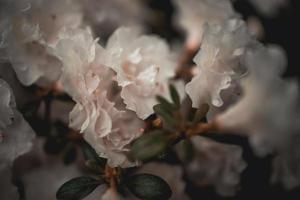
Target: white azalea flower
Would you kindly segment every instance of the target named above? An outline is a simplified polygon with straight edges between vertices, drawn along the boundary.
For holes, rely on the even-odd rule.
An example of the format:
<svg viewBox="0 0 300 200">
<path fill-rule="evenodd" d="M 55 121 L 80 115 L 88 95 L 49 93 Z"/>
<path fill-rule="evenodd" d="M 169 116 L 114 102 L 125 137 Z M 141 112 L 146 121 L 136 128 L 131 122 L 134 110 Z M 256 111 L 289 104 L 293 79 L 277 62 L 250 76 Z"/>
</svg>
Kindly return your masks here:
<svg viewBox="0 0 300 200">
<path fill-rule="evenodd" d="M 213 185 L 218 193 L 224 196 L 231 196 L 235 194 L 237 190 L 240 179 L 240 175 L 246 167 L 246 163 L 242 158 L 242 149 L 238 146 L 219 143 L 215 142 L 212 140 L 200 136 L 196 136 L 192 138 L 192 142 L 195 149 L 195 154 L 194 159 L 190 162 L 186 164 L 187 173 L 189 178 L 194 182 L 199 185 Z"/>
<path fill-rule="evenodd" d="M 70 114 L 70 126 L 84 134 L 84 137 L 96 151 L 100 156 L 108 159 L 108 165 L 115 167 L 117 166 L 128 167 L 136 164 L 128 161 L 125 152 L 129 150 L 126 147 L 131 141 L 135 139 L 141 134 L 144 123 L 136 117 L 136 115 L 128 111 L 124 111 L 118 110 L 113 102 L 108 99 L 110 96 L 114 102 L 117 98 L 110 94 L 112 89 L 113 72 L 102 64 L 102 60 L 106 54 L 88 30 L 79 30 L 70 30 L 62 35 L 60 42 L 56 45 L 55 52 L 58 57 L 62 60 L 63 66 L 63 72 L 61 80 L 63 87 L 77 103 Z"/>
<path fill-rule="evenodd" d="M 16 72 L 19 79 L 25 85 L 30 85 L 38 81 L 41 84 L 47 84 L 57 80 L 61 72 L 61 63 L 51 52 L 51 48 L 57 41 L 60 30 L 64 27 L 68 27 L 73 28 L 78 27 L 81 23 L 81 13 L 75 1 L 68 0 L 64 1 L 54 0 L 56 1 L 44 1 L 30 1 L 28 4 L 28 10 L 19 10 L 19 2 L 13 2 L 16 4 L 13 10 L 3 19 L 1 23 L 4 24 L 3 30 L 0 30 L 2 37 L 3 45 L 8 58 Z"/>
<path fill-rule="evenodd" d="M 196 49 L 198 48 L 202 40 L 202 36 L 204 31 L 204 24 L 207 23 L 210 25 L 214 24 L 218 25 L 222 24 L 225 20 L 237 17 L 234 11 L 230 0 L 184 0 L 186 1 L 178 0 L 173 0 L 178 11 L 178 15 L 176 17 L 174 21 L 180 25 L 187 33 L 187 45 L 189 48 Z"/>
<path fill-rule="evenodd" d="M 215 107 L 220 107 L 226 105 L 235 100 L 238 93 L 238 84 L 239 80 L 247 70 L 243 64 L 244 56 L 250 47 L 254 42 L 251 36 L 248 32 L 247 28 L 243 21 L 234 19 L 225 22 L 221 25 L 206 26 L 200 51 L 199 51 L 194 60 L 200 70 L 199 74 L 194 77 L 191 82 L 186 85 L 186 91 L 192 100 L 193 106 L 197 108 L 205 103 Z M 224 92 L 222 96 L 220 92 Z"/>
<path fill-rule="evenodd" d="M 128 144 L 141 135 L 143 131 L 144 122 L 138 119 L 135 114 L 128 111 L 120 111 L 115 108 L 113 103 L 108 100 L 105 93 L 101 93 L 97 95 L 97 100 L 93 102 L 86 102 L 86 104 L 77 104 L 74 109 L 70 114 L 70 119 L 71 121 L 70 126 L 84 133 L 84 138 L 96 151 L 100 157 L 108 158 L 108 163 L 111 167 L 115 167 L 119 166 L 124 167 L 130 167 L 138 164 L 129 162 L 125 154 L 129 149 L 127 148 Z"/>
<path fill-rule="evenodd" d="M 12 92 L 10 88 L 7 83 L 0 79 L 0 114 L 1 112 L 0 119 L 0 161 L 2 162 L 11 164 L 17 157 L 24 154 L 30 150 L 32 146 L 32 141 L 35 135 L 32 129 L 24 119 L 22 115 L 17 111 L 16 106 L 15 100 Z"/>
<path fill-rule="evenodd" d="M 249 65 L 250 73 L 242 82 L 242 87 L 243 95 L 241 99 L 224 113 L 217 117 L 217 120 L 221 127 L 237 132 L 241 132 L 247 135 L 256 153 L 262 156 L 272 152 L 274 148 L 284 143 L 290 134 L 296 132 L 299 116 L 297 112 L 298 91 L 298 87 L 296 83 L 291 81 L 283 81 L 278 74 L 281 74 L 284 68 L 286 61 L 284 56 L 279 49 L 270 47 L 269 49 L 260 49 L 256 52 L 248 56 L 246 63 Z"/>
<path fill-rule="evenodd" d="M 108 58 L 105 62 L 106 65 L 111 68 L 117 73 L 116 78 L 118 85 L 122 87 L 121 95 L 127 108 L 136 112 L 141 119 L 145 119 L 153 113 L 153 106 L 157 104 L 154 96 L 159 95 L 164 96 L 168 95 L 168 79 L 175 75 L 176 64 L 172 58 L 168 45 L 160 38 L 153 36 L 141 36 L 135 29 L 123 28 L 119 28 L 109 39 L 106 49 L 108 54 Z"/>
<path fill-rule="evenodd" d="M 147 173 L 155 175 L 160 177 L 166 181 L 170 187 L 172 191 L 172 195 L 170 199 L 171 200 L 187 200 L 189 199 L 187 195 L 185 193 L 185 183 L 183 179 L 183 173 L 182 168 L 178 166 L 174 166 L 166 164 L 160 163 L 151 163 L 143 165 L 139 170 L 138 173 Z"/>
<path fill-rule="evenodd" d="M 281 8 L 286 6 L 289 4 L 289 0 L 249 0 L 257 9 L 258 11 L 267 16 L 273 16 L 278 14 Z"/>
<path fill-rule="evenodd" d="M 256 52 L 247 56 L 247 65 L 249 65 L 250 73 L 248 77 L 242 82 L 243 96 L 239 101 L 225 112 L 217 117 L 216 120 L 220 128 L 248 136 L 251 145 L 255 153 L 260 156 L 264 156 L 271 153 L 277 154 L 274 164 L 274 170 L 272 178 L 272 182 L 282 182 L 288 190 L 300 184 L 300 179 L 299 144 L 299 134 L 300 130 L 299 121 L 300 117 L 298 104 L 299 100 L 299 88 L 297 82 L 293 81 L 285 81 L 278 76 L 282 73 L 286 64 L 286 60 L 284 52 L 278 47 L 270 46 L 272 47 L 258 49 Z"/>
<path fill-rule="evenodd" d="M 12 180 L 12 176 L 10 167 L 8 165 L 0 163 L 0 178 L 1 176 L 0 184 L 0 188 L 1 200 L 18 200 L 19 198 L 17 187 L 13 185 Z"/>
<path fill-rule="evenodd" d="M 96 89 L 102 81 L 96 73 L 100 73 L 104 76 L 110 72 L 105 72 L 106 68 L 102 67 L 98 60 L 101 59 L 102 51 L 103 51 L 101 46 L 97 44 L 97 39 L 95 40 L 92 35 L 89 29 L 68 29 L 61 33 L 60 38 L 61 38 L 57 45 L 55 46 L 54 51 L 55 55 L 60 59 L 63 65 L 62 72 L 63 70 L 62 76 L 60 80 L 64 90 L 76 101 L 81 101 L 81 99 L 85 99 L 90 96 Z M 109 79 L 109 76 L 105 78 Z"/>
</svg>

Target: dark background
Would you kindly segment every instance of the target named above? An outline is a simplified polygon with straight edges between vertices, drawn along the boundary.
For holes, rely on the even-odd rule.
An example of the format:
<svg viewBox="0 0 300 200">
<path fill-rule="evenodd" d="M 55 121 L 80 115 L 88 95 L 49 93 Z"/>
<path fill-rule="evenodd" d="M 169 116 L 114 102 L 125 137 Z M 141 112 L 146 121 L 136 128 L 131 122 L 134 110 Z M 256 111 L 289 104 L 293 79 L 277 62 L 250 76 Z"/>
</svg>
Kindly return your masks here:
<svg viewBox="0 0 300 200">
<path fill-rule="evenodd" d="M 254 156 L 246 140 L 246 139 L 233 136 L 224 138 L 216 135 L 214 139 L 225 142 L 242 145 L 244 149 L 244 159 L 248 162 L 248 166 L 242 176 L 241 188 L 238 194 L 232 198 L 224 198 L 217 195 L 212 188 L 195 188 L 189 183 L 187 187 L 188 192 L 195 200 L 213 200 L 232 199 L 237 200 L 260 199 L 271 200 L 275 199 L 290 200 L 300 200 L 300 187 L 290 191 L 286 191 L 279 185 L 270 185 L 270 179 L 272 168 L 271 164 L 272 158 L 271 156 L 263 159 L 258 158 Z M 245 19 L 250 16 L 257 16 L 261 21 L 265 30 L 265 36 L 262 42 L 265 43 L 273 43 L 278 44 L 284 48 L 287 52 L 288 58 L 288 67 L 286 72 L 283 76 L 287 77 L 298 78 L 300 81 L 300 70 L 298 70 L 300 63 L 299 47 L 300 41 L 300 21 L 299 10 L 300 12 L 299 0 L 290 0 L 290 6 L 281 10 L 280 14 L 272 18 L 265 17 L 256 11 L 252 5 L 245 0 L 236 0 L 234 4 L 236 10 L 243 15 L 244 20 Z M 152 26 L 152 31 L 161 35 L 171 41 L 178 38 L 183 39 L 183 35 L 180 31 L 176 30 L 172 24 L 172 16 L 174 12 L 174 8 L 170 1 L 171 0 L 149 0 L 149 6 L 160 14 L 159 22 Z"/>
</svg>

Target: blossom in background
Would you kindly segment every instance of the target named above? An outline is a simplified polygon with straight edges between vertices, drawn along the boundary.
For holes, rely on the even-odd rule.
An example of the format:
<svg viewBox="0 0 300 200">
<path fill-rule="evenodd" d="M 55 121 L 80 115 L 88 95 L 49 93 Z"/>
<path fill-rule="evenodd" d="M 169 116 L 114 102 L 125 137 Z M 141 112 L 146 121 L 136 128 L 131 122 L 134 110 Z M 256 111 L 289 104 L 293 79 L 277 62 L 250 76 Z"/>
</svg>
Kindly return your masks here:
<svg viewBox="0 0 300 200">
<path fill-rule="evenodd" d="M 13 161 L 19 156 L 24 154 L 30 150 L 32 146 L 32 141 L 35 135 L 33 131 L 29 125 L 24 119 L 22 115 L 17 111 L 16 106 L 15 100 L 12 92 L 10 88 L 7 83 L 0 79 L 0 114 L 1 112 L 0 119 L 0 161 L 4 163 L 12 164 Z"/>
<path fill-rule="evenodd" d="M 224 107 L 234 101 L 238 96 L 239 79 L 247 72 L 247 70 L 243 63 L 245 54 L 255 43 L 248 31 L 244 22 L 236 19 L 232 19 L 227 21 L 226 21 L 221 25 L 208 25 L 206 26 L 200 51 L 195 55 L 194 61 L 197 65 L 199 69 L 199 73 L 186 86 L 186 91 L 192 100 L 193 106 L 197 108 L 203 104 L 206 103 L 214 107 Z"/>
<path fill-rule="evenodd" d="M 217 117 L 216 120 L 220 128 L 248 136 L 250 144 L 251 144 L 255 153 L 260 156 L 264 156 L 268 154 L 274 153 L 278 155 L 274 163 L 275 170 L 273 176 L 273 181 L 282 181 L 288 189 L 300 183 L 299 168 L 298 140 L 300 131 L 299 120 L 300 120 L 299 111 L 299 87 L 296 81 L 281 79 L 279 75 L 282 74 L 286 61 L 284 54 L 278 47 L 270 46 L 272 47 L 258 49 L 257 51 L 247 56 L 247 64 L 250 70 L 249 74 L 242 82 L 242 86 L 243 96 L 239 101 L 222 114 Z"/>
<path fill-rule="evenodd" d="M 174 3 L 177 9 L 177 15 L 175 18 L 174 22 L 179 24 L 178 25 L 186 31 L 187 35 L 187 47 L 193 49 L 198 49 L 202 40 L 202 36 L 204 32 L 204 24 L 207 23 L 210 25 L 218 25 L 223 24 L 224 21 L 229 19 L 238 17 L 238 16 L 233 9 L 232 4 L 229 0 L 184 0 L 186 1 L 178 0 L 173 0 Z"/>
<path fill-rule="evenodd" d="M 281 147 L 273 161 L 273 171 L 271 179 L 272 183 L 282 183 L 285 188 L 286 189 L 290 190 L 295 188 L 300 185 L 300 164 L 299 159 L 300 161 L 299 148 L 299 134 L 298 134 L 289 138 L 287 144 L 286 142 L 286 146 Z"/>
<path fill-rule="evenodd" d="M 17 111 L 14 96 L 8 84 L 0 78 L 0 174 L 1 178 L 0 183 L 0 189 L 1 199 L 6 200 L 15 200 L 19 199 L 17 188 L 12 184 L 12 178 L 11 167 L 14 160 L 18 157 L 26 153 L 31 150 L 32 146 L 32 142 L 35 136 L 33 131 L 24 119 L 21 114 Z"/>
<path fill-rule="evenodd" d="M 108 95 L 112 91 L 113 72 L 102 64 L 105 53 L 102 48 L 93 37 L 89 30 L 77 29 L 79 30 L 70 30 L 66 32 L 60 41 L 56 46 L 55 53 L 59 57 L 63 64 L 63 71 L 61 81 L 64 89 L 74 100 L 76 104 L 70 114 L 70 127 L 83 133 L 85 139 L 96 151 L 100 156 L 108 159 L 108 164 L 113 167 L 119 166 L 126 167 L 136 164 L 129 162 L 125 154 L 128 150 L 126 146 L 133 140 L 140 136 L 143 130 L 144 122 L 138 119 L 136 115 L 130 111 L 117 109 L 114 100 L 119 99 L 112 95 Z M 113 97 L 110 101 L 108 97 Z"/>
<path fill-rule="evenodd" d="M 59 78 L 61 71 L 61 63 L 52 53 L 52 46 L 59 40 L 58 36 L 61 29 L 66 27 L 73 28 L 78 27 L 81 23 L 82 15 L 80 9 L 75 1 L 68 0 L 64 1 L 55 0 L 51 1 L 41 0 L 43 1 L 33 0 L 23 5 L 25 2 L 14 1 L 5 6 L 9 8 L 3 19 L 1 19 L 1 48 L 4 48 L 6 56 L 5 56 L 11 63 L 20 81 L 25 85 L 30 85 L 36 82 L 43 85 L 51 83 Z M 26 5 L 25 9 L 20 9 L 25 6 Z"/>
<path fill-rule="evenodd" d="M 19 198 L 17 187 L 12 184 L 12 176 L 10 168 L 8 165 L 0 163 L 0 178 L 1 176 L 0 185 L 0 189 L 1 199 L 4 200 L 18 200 Z"/>
<path fill-rule="evenodd" d="M 155 97 L 158 95 L 164 96 L 168 96 L 168 85 L 169 79 L 175 76 L 176 63 L 166 42 L 158 37 L 154 36 L 146 36 L 142 35 L 135 29 L 121 27 L 115 31 L 113 35 L 109 38 L 107 46 L 106 45 L 107 56 L 105 64 L 116 72 L 116 79 L 118 85 L 122 87 L 121 96 L 124 101 L 127 109 L 132 110 L 142 119 L 145 119 L 153 113 L 153 106 L 157 104 Z"/>
<path fill-rule="evenodd" d="M 187 200 L 189 199 L 187 195 L 185 193 L 185 183 L 183 179 L 183 171 L 181 167 L 179 166 L 175 166 L 162 163 L 150 163 L 142 166 L 138 171 L 138 173 L 146 173 L 155 175 L 160 177 L 166 181 L 169 185 L 172 191 L 172 195 L 170 199 L 171 200 Z"/>
<path fill-rule="evenodd" d="M 212 185 L 216 190 L 220 194 L 224 196 L 233 196 L 237 191 L 240 180 L 240 176 L 243 171 L 246 167 L 246 164 L 242 157 L 242 148 L 238 146 L 234 145 L 224 144 L 213 141 L 213 140 L 198 136 L 192 137 L 192 143 L 194 147 L 195 153 L 194 157 L 192 161 L 187 163 L 185 167 L 186 167 L 188 177 L 199 186 L 208 185 Z"/>
<path fill-rule="evenodd" d="M 255 52 L 248 55 L 246 63 L 249 65 L 249 73 L 247 77 L 242 80 L 242 91 L 243 95 L 239 101 L 223 113 L 217 117 L 218 122 L 220 126 L 226 129 L 231 129 L 237 132 L 242 132 L 247 135 L 248 135 L 255 151 L 260 155 L 265 155 L 272 152 L 274 145 L 286 141 L 283 139 L 296 131 L 298 117 L 296 103 L 298 99 L 298 90 L 296 82 L 282 80 L 279 75 L 284 70 L 282 64 L 285 64 L 285 58 L 280 49 L 276 47 L 271 47 L 259 49 Z"/>
<path fill-rule="evenodd" d="M 123 200 L 128 199 L 123 197 L 115 190 L 117 189 L 112 188 L 108 188 L 103 194 L 101 198 L 101 200 Z"/>
<path fill-rule="evenodd" d="M 118 27 L 123 26 L 137 26 L 142 28 L 149 17 L 150 11 L 138 0 L 108 0 L 110 1 L 104 0 L 79 0 L 80 4 L 81 4 L 84 15 L 84 21 L 93 27 L 93 31 L 102 39 L 104 38 L 108 38 Z"/>
<path fill-rule="evenodd" d="M 257 10 L 266 16 L 267 16 L 271 17 L 276 15 L 279 13 L 280 9 L 288 5 L 289 4 L 289 0 L 249 0 L 251 4 L 252 3 L 255 6 Z"/>
</svg>

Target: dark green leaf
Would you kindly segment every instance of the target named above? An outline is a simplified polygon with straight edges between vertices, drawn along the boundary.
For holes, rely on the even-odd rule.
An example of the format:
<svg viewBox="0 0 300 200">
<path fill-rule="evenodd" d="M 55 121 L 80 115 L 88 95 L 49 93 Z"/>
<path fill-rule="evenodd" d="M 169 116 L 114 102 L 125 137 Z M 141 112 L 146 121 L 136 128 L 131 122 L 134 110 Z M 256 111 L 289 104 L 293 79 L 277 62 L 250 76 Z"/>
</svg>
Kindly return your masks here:
<svg viewBox="0 0 300 200">
<path fill-rule="evenodd" d="M 99 157 L 99 156 L 96 152 L 87 142 L 83 142 L 82 145 L 82 151 L 86 160 L 89 160 L 94 161 L 100 165 L 101 165 L 101 166 L 106 164 L 106 160 L 103 158 Z"/>
<path fill-rule="evenodd" d="M 94 173 L 99 174 L 103 173 L 104 170 L 104 166 L 100 165 L 99 164 L 98 162 L 91 160 L 87 160 L 85 163 L 85 164 L 90 171 Z"/>
<path fill-rule="evenodd" d="M 126 181 L 126 185 L 128 188 L 133 194 L 139 198 L 146 200 L 166 200 L 170 198 L 172 194 L 172 192 L 167 182 L 160 178 L 160 177 L 149 174 L 138 174 L 131 177 Z"/>
<path fill-rule="evenodd" d="M 101 180 L 97 180 L 93 178 L 89 177 L 77 177 L 79 178 L 75 178 L 65 183 L 61 186 L 57 192 L 56 197 L 59 200 L 78 200 L 82 199 L 88 195 L 96 189 L 99 185 L 103 183 L 103 181 Z"/>
<path fill-rule="evenodd" d="M 132 146 L 130 152 L 129 157 L 143 161 L 146 161 L 152 159 L 156 157 L 160 154 L 163 153 L 166 148 L 168 144 L 168 139 L 165 133 L 161 131 L 156 131 L 149 133 L 142 136 L 135 141 Z"/>
<path fill-rule="evenodd" d="M 53 131 L 51 133 L 52 136 L 57 137 L 62 137 L 60 136 L 64 137 L 69 131 L 69 127 L 67 125 L 60 121 L 55 121 L 53 125 L 54 127 Z"/>
<path fill-rule="evenodd" d="M 174 116 L 165 109 L 162 104 L 158 104 L 153 107 L 154 111 L 163 121 L 164 125 L 170 126 L 174 126 L 176 125 L 176 121 L 177 121 Z"/>
<path fill-rule="evenodd" d="M 172 100 L 175 104 L 178 109 L 180 106 L 180 96 L 178 92 L 177 91 L 177 90 L 174 85 L 171 84 L 169 87 L 170 93 Z"/>
<path fill-rule="evenodd" d="M 178 144 L 178 152 L 179 156 L 183 161 L 188 162 L 192 161 L 192 160 L 194 156 L 194 149 L 193 145 L 189 139 L 185 139 L 187 140 L 183 140 L 179 143 Z"/>
<path fill-rule="evenodd" d="M 157 100 L 160 104 L 162 108 L 164 108 L 165 111 L 171 114 L 174 110 L 175 108 L 173 104 L 168 101 L 168 100 L 163 97 L 159 96 L 156 97 Z"/>
<path fill-rule="evenodd" d="M 193 121 L 193 123 L 197 123 L 204 119 L 209 110 L 209 105 L 207 104 L 202 104 L 198 110 L 196 111 Z"/>
<path fill-rule="evenodd" d="M 44 145 L 44 149 L 46 153 L 53 155 L 54 154 L 60 154 L 58 153 L 62 152 L 66 145 L 66 141 L 61 138 L 55 137 L 48 137 Z"/>
<path fill-rule="evenodd" d="M 69 143 L 64 150 L 63 159 L 64 164 L 68 165 L 72 163 L 76 160 L 77 155 L 77 151 L 75 146 L 71 143 Z"/>
</svg>

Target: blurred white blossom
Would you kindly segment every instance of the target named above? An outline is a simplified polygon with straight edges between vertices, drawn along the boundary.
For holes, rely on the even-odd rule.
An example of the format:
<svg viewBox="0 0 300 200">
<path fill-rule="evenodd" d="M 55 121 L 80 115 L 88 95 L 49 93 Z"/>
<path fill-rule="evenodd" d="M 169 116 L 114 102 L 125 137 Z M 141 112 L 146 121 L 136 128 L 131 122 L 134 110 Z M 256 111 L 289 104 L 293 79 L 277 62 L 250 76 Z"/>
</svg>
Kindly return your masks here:
<svg viewBox="0 0 300 200">
<path fill-rule="evenodd" d="M 0 161 L 4 163 L 12 164 L 13 161 L 19 156 L 24 154 L 30 150 L 32 146 L 32 141 L 35 135 L 33 131 L 29 125 L 24 119 L 22 115 L 17 111 L 14 96 L 10 88 L 7 83 L 0 79 Z"/>
<path fill-rule="evenodd" d="M 13 185 L 12 180 L 12 175 L 10 167 L 8 165 L 0 163 L 0 178 L 1 176 L 0 183 L 0 188 L 1 200 L 18 200 L 19 198 L 17 187 Z"/>
<path fill-rule="evenodd" d="M 289 4 L 289 0 L 249 0 L 257 9 L 260 12 L 266 16 L 272 17 L 273 16 L 278 14 L 281 8 L 282 8 L 288 5 Z"/>
<path fill-rule="evenodd" d="M 193 103 L 193 107 L 197 108 L 203 104 L 206 103 L 215 107 L 221 107 L 225 103 L 226 106 L 236 99 L 238 92 L 238 84 L 239 80 L 247 71 L 247 70 L 243 63 L 245 54 L 251 46 L 255 43 L 248 31 L 244 22 L 236 19 L 232 19 L 227 21 L 226 21 L 221 25 L 206 25 L 206 26 L 203 38 L 203 42 L 200 50 L 194 59 L 194 61 L 197 65 L 200 71 L 186 86 L 186 91 L 191 98 Z M 224 95 L 220 93 L 224 91 Z"/>
<path fill-rule="evenodd" d="M 84 15 L 85 22 L 91 25 L 93 29 L 98 36 L 106 38 L 115 31 L 118 27 L 123 26 L 134 26 L 143 27 L 145 23 L 150 15 L 150 11 L 145 7 L 143 3 L 138 0 L 79 0 L 82 6 Z"/>
<path fill-rule="evenodd" d="M 285 142 L 289 135 L 294 133 L 298 128 L 297 124 L 299 117 L 297 105 L 298 97 L 298 87 L 296 82 L 282 80 L 279 75 L 283 70 L 286 63 L 285 57 L 282 51 L 276 47 L 271 47 L 259 49 L 255 52 L 248 55 L 246 61 L 250 71 L 247 77 L 242 80 L 242 91 L 243 95 L 241 99 L 235 104 L 222 114 L 217 117 L 218 123 L 224 128 L 243 133 L 247 135 L 257 154 L 264 155 L 273 151 L 275 147 Z"/>
<path fill-rule="evenodd" d="M 24 85 L 30 85 L 38 81 L 42 85 L 51 83 L 59 78 L 61 63 L 52 53 L 52 46 L 59 40 L 58 36 L 61 29 L 66 27 L 73 28 L 78 27 L 81 23 L 81 12 L 75 1 L 69 0 L 62 1 L 58 0 L 51 1 L 41 0 L 31 0 L 26 4 L 29 9 L 20 9 L 20 4 L 25 3 L 21 1 L 14 1 L 11 3 L 7 3 L 8 7 L 12 7 L 1 21 L 2 26 L 0 31 L 2 44 L 1 48 L 5 49 L 7 59 L 10 61 L 20 80 Z"/>
<path fill-rule="evenodd" d="M 274 170 L 272 178 L 274 182 L 280 181 L 284 184 L 286 188 L 292 188 L 300 183 L 299 140 L 300 126 L 299 104 L 299 91 L 298 82 L 291 80 L 283 80 L 280 77 L 286 64 L 286 59 L 283 51 L 279 47 L 270 46 L 272 47 L 258 49 L 256 52 L 247 56 L 247 64 L 249 65 L 250 73 L 242 82 L 243 95 L 241 99 L 224 113 L 216 118 L 218 125 L 223 129 L 248 136 L 250 144 L 251 144 L 255 153 L 260 156 L 264 156 L 268 154 L 274 153 L 278 156 L 274 161 Z"/>
<path fill-rule="evenodd" d="M 242 157 L 242 148 L 238 146 L 226 144 L 218 143 L 212 140 L 202 137 L 196 136 L 192 138 L 192 143 L 194 147 L 195 153 L 194 157 L 192 161 L 186 164 L 186 168 L 188 176 L 191 180 L 200 186 L 203 185 L 213 185 L 217 192 L 224 196 L 230 196 L 234 195 L 237 191 L 240 180 L 240 176 L 243 171 L 246 167 L 246 164 Z"/>
<path fill-rule="evenodd" d="M 196 49 L 199 47 L 202 40 L 202 36 L 204 31 L 204 24 L 207 23 L 210 25 L 218 25 L 222 24 L 226 20 L 231 18 L 235 18 L 238 16 L 233 9 L 232 4 L 230 0 L 183 0 L 185 1 L 179 0 L 173 0 L 177 9 L 177 15 L 173 22 L 177 24 L 185 30 L 187 34 L 187 45 L 189 48 Z"/>
<path fill-rule="evenodd" d="M 141 119 L 145 119 L 153 113 L 153 106 L 157 104 L 155 97 L 158 95 L 164 96 L 168 96 L 168 83 L 169 79 L 175 76 L 175 72 L 176 64 L 166 42 L 158 37 L 154 36 L 145 36 L 140 34 L 136 29 L 124 28 L 123 27 L 116 30 L 109 40 L 106 48 L 108 55 L 105 64 L 116 72 L 116 78 L 118 85 L 122 87 L 121 96 L 126 104 L 126 108 L 135 111 Z"/>
</svg>

